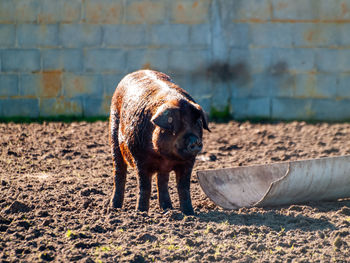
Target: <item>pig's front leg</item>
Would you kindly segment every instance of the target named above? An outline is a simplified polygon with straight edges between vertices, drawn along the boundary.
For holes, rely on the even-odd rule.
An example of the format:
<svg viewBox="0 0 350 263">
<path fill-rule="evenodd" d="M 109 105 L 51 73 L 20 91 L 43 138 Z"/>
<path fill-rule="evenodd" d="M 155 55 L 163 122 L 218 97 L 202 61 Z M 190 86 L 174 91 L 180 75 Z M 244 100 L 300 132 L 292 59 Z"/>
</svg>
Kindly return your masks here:
<svg viewBox="0 0 350 263">
<path fill-rule="evenodd" d="M 169 194 L 168 189 L 169 173 L 163 173 L 159 172 L 158 174 L 157 172 L 157 183 L 158 199 L 160 208 L 164 210 L 168 209 L 172 209 L 172 203 Z"/>
<path fill-rule="evenodd" d="M 139 192 L 137 204 L 137 210 L 147 212 L 149 209 L 149 203 L 151 194 L 152 180 L 152 174 L 141 169 L 138 169 L 138 182 Z"/>
<path fill-rule="evenodd" d="M 180 208 L 183 213 L 187 215 L 193 215 L 194 211 L 192 205 L 190 191 L 190 179 L 193 166 L 193 164 L 191 165 L 186 165 L 178 167 L 177 167 L 175 171 L 176 175 L 177 187 L 179 198 L 180 204 Z"/>
</svg>

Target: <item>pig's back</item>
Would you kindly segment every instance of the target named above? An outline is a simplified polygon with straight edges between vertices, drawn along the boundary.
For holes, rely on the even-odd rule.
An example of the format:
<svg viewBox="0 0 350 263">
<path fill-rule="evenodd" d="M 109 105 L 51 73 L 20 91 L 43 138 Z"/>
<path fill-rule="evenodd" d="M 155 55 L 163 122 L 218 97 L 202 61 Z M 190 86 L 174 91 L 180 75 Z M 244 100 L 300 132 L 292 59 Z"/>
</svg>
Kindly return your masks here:
<svg viewBox="0 0 350 263">
<path fill-rule="evenodd" d="M 194 101 L 193 100 L 188 93 L 173 83 L 170 77 L 163 73 L 150 70 L 140 70 L 127 75 L 122 80 L 119 84 L 115 92 L 113 100 L 115 102 L 114 109 L 118 111 L 120 115 L 126 112 L 128 113 L 136 113 L 141 110 L 143 114 L 147 113 L 154 114 L 158 106 L 162 105 L 165 101 L 186 99 L 187 100 Z"/>
</svg>

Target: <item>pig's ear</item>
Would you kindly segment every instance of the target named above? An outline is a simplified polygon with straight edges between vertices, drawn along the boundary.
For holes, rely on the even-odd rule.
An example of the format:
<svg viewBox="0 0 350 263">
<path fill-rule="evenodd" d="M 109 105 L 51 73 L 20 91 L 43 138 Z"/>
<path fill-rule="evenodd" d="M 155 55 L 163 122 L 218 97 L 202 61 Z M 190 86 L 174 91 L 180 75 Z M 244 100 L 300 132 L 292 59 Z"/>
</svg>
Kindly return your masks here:
<svg viewBox="0 0 350 263">
<path fill-rule="evenodd" d="M 209 131 L 210 133 L 211 131 L 208 126 L 208 120 L 209 118 L 208 113 L 203 110 L 201 112 L 201 116 L 203 124 L 203 128 Z"/>
<path fill-rule="evenodd" d="M 179 127 L 180 112 L 179 108 L 175 108 L 167 106 L 168 105 L 164 105 L 160 107 L 159 107 L 157 111 L 151 120 L 154 124 L 164 129 L 174 132 L 178 131 Z"/>
<path fill-rule="evenodd" d="M 207 113 L 203 110 L 201 106 L 195 103 L 192 103 L 192 104 L 196 109 L 199 113 L 203 124 L 203 128 L 209 131 L 210 133 L 211 131 L 208 126 L 208 120 L 209 118 Z"/>
</svg>

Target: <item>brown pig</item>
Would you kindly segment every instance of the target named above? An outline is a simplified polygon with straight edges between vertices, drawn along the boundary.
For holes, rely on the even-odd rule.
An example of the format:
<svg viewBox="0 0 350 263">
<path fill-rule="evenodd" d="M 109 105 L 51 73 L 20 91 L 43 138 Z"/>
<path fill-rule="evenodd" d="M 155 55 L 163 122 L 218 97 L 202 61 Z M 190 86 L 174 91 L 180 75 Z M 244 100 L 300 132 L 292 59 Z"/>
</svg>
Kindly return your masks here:
<svg viewBox="0 0 350 263">
<path fill-rule="evenodd" d="M 111 203 L 114 208 L 121 208 L 123 204 L 126 179 L 127 165 L 137 169 L 139 193 L 137 205 L 137 209 L 141 211 L 148 211 L 151 192 L 152 175 L 156 173 L 157 179 L 158 200 L 161 209 L 172 209 L 172 204 L 168 190 L 169 172 L 174 171 L 176 175 L 176 179 L 181 211 L 186 214 L 194 214 L 190 193 L 190 178 L 196 155 L 202 150 L 202 136 L 203 128 L 209 131 L 207 117 L 202 109 L 187 92 L 175 84 L 166 74 L 150 70 L 140 70 L 124 77 L 116 88 L 111 104 L 110 121 L 110 136 L 112 149 L 114 170 L 114 188 Z"/>
</svg>

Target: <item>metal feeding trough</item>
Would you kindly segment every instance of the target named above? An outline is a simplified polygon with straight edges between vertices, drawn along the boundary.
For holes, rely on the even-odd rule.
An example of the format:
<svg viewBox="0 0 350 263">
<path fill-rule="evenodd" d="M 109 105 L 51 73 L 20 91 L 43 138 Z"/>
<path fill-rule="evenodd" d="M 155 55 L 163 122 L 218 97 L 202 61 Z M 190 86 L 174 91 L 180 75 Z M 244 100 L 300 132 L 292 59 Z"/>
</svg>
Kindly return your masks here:
<svg viewBox="0 0 350 263">
<path fill-rule="evenodd" d="M 216 204 L 226 209 L 236 209 L 241 207 L 262 206 L 269 206 L 300 203 L 309 201 L 330 200 L 335 200 L 342 198 L 350 197 L 350 155 L 345 156 L 298 161 L 276 163 L 270 164 L 210 170 L 197 171 L 197 173 L 201 187 L 207 196 Z"/>
</svg>

